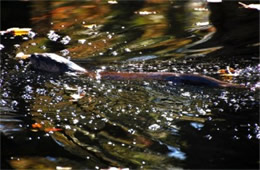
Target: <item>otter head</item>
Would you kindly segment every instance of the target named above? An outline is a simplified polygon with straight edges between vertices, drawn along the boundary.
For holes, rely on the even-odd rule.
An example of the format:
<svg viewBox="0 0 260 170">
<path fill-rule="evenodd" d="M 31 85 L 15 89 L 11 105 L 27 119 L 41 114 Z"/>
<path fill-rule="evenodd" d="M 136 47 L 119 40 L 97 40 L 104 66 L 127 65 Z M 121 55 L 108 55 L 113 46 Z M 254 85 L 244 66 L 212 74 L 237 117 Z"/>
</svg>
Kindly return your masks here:
<svg viewBox="0 0 260 170">
<path fill-rule="evenodd" d="M 87 72 L 86 70 L 73 62 L 65 58 L 55 54 L 51 53 L 36 53 L 29 55 L 25 55 L 21 53 L 19 55 L 19 52 L 16 56 L 16 58 L 21 59 L 25 59 L 29 58 L 32 66 L 34 69 L 43 71 L 47 72 L 58 73 L 72 72 L 83 73 Z"/>
</svg>

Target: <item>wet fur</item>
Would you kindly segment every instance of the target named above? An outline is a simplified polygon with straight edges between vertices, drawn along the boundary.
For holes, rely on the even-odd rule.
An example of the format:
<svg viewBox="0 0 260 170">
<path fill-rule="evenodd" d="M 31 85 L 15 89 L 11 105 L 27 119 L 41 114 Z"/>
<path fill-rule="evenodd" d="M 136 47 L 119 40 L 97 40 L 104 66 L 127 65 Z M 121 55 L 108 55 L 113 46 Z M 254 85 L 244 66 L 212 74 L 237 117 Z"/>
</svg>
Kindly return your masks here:
<svg viewBox="0 0 260 170">
<path fill-rule="evenodd" d="M 42 54 L 36 54 L 31 54 L 30 60 L 34 69 L 49 72 L 62 74 L 66 72 L 73 72 L 77 73 L 84 74 L 89 77 L 96 79 L 115 80 L 137 80 L 141 81 L 150 80 L 166 81 L 170 81 L 176 84 L 182 84 L 193 85 L 213 87 L 227 87 L 242 88 L 246 88 L 243 86 L 229 83 L 221 81 L 211 77 L 195 74 L 182 74 L 167 72 L 142 72 L 138 73 L 122 72 L 101 72 L 97 73 L 88 71 L 74 63 L 62 57 L 55 54 L 50 54 L 46 53 Z"/>
</svg>

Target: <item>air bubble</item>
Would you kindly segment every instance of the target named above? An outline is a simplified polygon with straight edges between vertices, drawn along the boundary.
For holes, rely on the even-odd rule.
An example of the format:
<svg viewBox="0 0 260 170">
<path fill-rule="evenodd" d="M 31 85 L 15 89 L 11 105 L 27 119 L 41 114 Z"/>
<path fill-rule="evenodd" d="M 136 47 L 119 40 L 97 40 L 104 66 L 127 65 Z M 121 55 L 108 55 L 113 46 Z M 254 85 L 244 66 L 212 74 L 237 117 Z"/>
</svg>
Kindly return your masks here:
<svg viewBox="0 0 260 170">
<path fill-rule="evenodd" d="M 70 53 L 69 50 L 65 49 L 60 51 L 62 54 L 62 56 L 66 56 Z"/>
<path fill-rule="evenodd" d="M 18 44 L 14 44 L 15 49 L 16 48 L 19 48 L 21 46 Z"/>
<path fill-rule="evenodd" d="M 65 125 L 65 129 L 66 129 L 70 130 L 71 128 L 71 126 L 69 125 Z"/>
<path fill-rule="evenodd" d="M 34 42 L 30 44 L 33 46 L 35 46 L 38 45 Z"/>
<path fill-rule="evenodd" d="M 32 31 L 30 31 L 28 35 L 29 38 L 33 39 L 36 35 L 36 33 Z"/>
<path fill-rule="evenodd" d="M 75 124 L 79 123 L 79 120 L 77 119 L 73 119 L 73 124 Z"/>
<path fill-rule="evenodd" d="M 80 39 L 79 38 L 78 43 L 83 44 L 86 42 L 86 39 Z"/>
<path fill-rule="evenodd" d="M 199 114 L 204 115 L 206 115 L 206 111 L 199 107 L 197 107 L 197 112 L 198 110 Z"/>
<path fill-rule="evenodd" d="M 8 97 L 8 93 L 6 92 L 5 91 L 2 95 L 2 97 L 7 98 Z"/>
<path fill-rule="evenodd" d="M 133 129 L 129 129 L 128 132 L 132 134 L 135 134 L 136 131 Z"/>
<path fill-rule="evenodd" d="M 213 137 L 209 134 L 205 136 L 208 140 L 211 140 L 212 138 Z"/>
<path fill-rule="evenodd" d="M 132 51 L 128 48 L 125 48 L 126 53 L 127 52 L 131 52 Z"/>
<path fill-rule="evenodd" d="M 113 51 L 112 54 L 113 56 L 117 56 L 119 54 L 115 51 Z"/>
<path fill-rule="evenodd" d="M 29 94 L 33 93 L 33 91 L 31 86 L 27 85 L 26 87 L 25 85 L 25 92 L 29 93 Z"/>
<path fill-rule="evenodd" d="M 0 44 L 0 51 L 5 48 L 4 45 Z"/>
<path fill-rule="evenodd" d="M 47 35 L 48 37 L 51 41 L 56 41 L 61 37 L 57 34 L 52 30 L 51 29 Z"/>
<path fill-rule="evenodd" d="M 156 124 L 153 124 L 149 126 L 148 129 L 152 131 L 156 131 L 156 130 L 160 129 L 160 125 Z"/>
<path fill-rule="evenodd" d="M 65 45 L 66 45 L 70 42 L 71 38 L 69 36 L 65 36 L 65 38 L 64 36 L 60 42 Z"/>
<path fill-rule="evenodd" d="M 182 96 L 186 97 L 190 97 L 191 96 L 190 92 L 185 92 L 181 94 Z"/>
<path fill-rule="evenodd" d="M 106 36 L 110 39 L 112 38 L 112 35 L 110 34 Z"/>
</svg>

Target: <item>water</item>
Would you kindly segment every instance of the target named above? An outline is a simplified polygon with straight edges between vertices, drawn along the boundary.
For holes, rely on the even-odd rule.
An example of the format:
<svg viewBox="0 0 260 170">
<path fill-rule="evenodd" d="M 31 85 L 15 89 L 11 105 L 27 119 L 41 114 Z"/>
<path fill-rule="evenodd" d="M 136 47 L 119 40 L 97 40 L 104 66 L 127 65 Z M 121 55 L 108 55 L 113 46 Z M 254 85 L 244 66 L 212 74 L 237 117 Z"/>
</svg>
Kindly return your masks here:
<svg viewBox="0 0 260 170">
<path fill-rule="evenodd" d="M 257 85 L 259 74 L 257 36 L 254 32 L 255 28 L 248 20 L 247 26 L 253 31 L 247 33 L 242 31 L 246 26 L 234 25 L 233 31 L 223 33 L 219 27 L 213 28 L 216 8 L 211 4 L 212 15 L 204 1 L 112 1 L 104 2 L 66 1 L 18 2 L 2 2 L 2 30 L 12 27 L 32 27 L 33 33 L 28 36 L 19 37 L 1 36 L 1 120 L 0 124 L 1 140 L 2 168 L 29 169 L 99 169 L 112 167 L 138 169 L 204 168 L 208 169 L 233 168 L 259 168 L 259 140 L 260 136 L 259 117 L 259 89 L 232 89 L 202 87 L 185 85 L 177 86 L 169 82 L 147 81 L 124 81 L 94 80 L 84 76 L 54 75 L 33 70 L 26 61 L 18 61 L 13 58 L 19 51 L 28 54 L 35 52 L 52 52 L 63 56 L 92 71 L 166 72 L 197 73 L 252 87 Z M 239 77 L 220 77 L 217 71 L 228 66 L 240 71 Z M 233 3 L 226 5 L 231 12 Z M 195 46 L 201 40 L 206 42 Z M 213 39 L 218 36 L 218 41 Z M 235 22 L 235 18 L 229 22 Z"/>
</svg>

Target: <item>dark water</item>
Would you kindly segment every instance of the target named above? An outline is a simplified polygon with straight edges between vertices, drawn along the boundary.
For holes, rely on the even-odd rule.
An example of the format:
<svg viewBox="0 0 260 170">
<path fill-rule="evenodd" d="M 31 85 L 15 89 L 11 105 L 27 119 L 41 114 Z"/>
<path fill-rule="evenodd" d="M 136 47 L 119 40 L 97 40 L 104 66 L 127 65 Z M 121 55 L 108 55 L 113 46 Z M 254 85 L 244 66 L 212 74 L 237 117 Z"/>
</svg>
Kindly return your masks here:
<svg viewBox="0 0 260 170">
<path fill-rule="evenodd" d="M 229 1 L 221 4 L 208 4 L 202 1 L 112 1 L 105 2 L 93 1 L 42 1 L 38 2 L 28 1 L 4 1 L 1 5 L 1 30 L 13 27 L 30 27 L 36 35 L 22 36 L 1 36 L 1 43 L 4 47 L 1 51 L 1 120 L 0 124 L 1 134 L 1 169 L 106 169 L 110 167 L 138 169 L 231 169 L 259 169 L 259 141 L 260 137 L 259 116 L 259 90 L 251 87 L 258 86 L 259 68 L 258 62 L 259 52 L 259 11 L 251 9 L 243 9 L 234 2 Z M 145 81 L 107 81 L 94 80 L 83 76 L 55 75 L 32 70 L 27 61 L 20 61 L 13 59 L 18 52 L 30 53 L 37 52 L 49 52 L 58 54 L 71 59 L 80 65 L 91 70 L 149 72 L 153 71 L 160 72 L 197 73 L 245 85 L 248 89 L 239 89 L 211 88 L 185 85 L 177 86 L 169 82 Z M 238 77 L 219 77 L 217 71 L 228 66 L 241 70 Z M 77 95 L 79 91 L 83 98 L 73 99 L 71 95 Z"/>
</svg>

